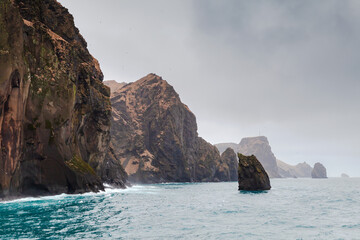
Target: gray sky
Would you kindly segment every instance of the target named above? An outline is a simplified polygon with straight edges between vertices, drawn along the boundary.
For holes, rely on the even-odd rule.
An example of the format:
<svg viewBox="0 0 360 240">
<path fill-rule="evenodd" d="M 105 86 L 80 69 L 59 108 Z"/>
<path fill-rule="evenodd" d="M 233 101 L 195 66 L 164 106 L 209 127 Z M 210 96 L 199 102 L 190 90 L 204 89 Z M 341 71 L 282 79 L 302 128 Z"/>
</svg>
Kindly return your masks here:
<svg viewBox="0 0 360 240">
<path fill-rule="evenodd" d="M 89 50 L 99 60 L 106 79 L 129 82 L 135 81 L 149 73 L 153 72 L 161 76 L 171 84 L 179 94 L 182 100 L 196 115 L 200 136 L 212 143 L 227 142 L 239 142 L 244 137 L 262 135 L 267 136 L 277 158 L 291 164 L 306 161 L 312 165 L 319 160 L 327 167 L 329 176 L 338 176 L 343 172 L 360 177 L 360 1 L 305 0 L 301 1 L 280 0 L 274 1 L 206 0 L 141 0 L 59 0 L 74 16 L 76 25 L 88 43 Z"/>
</svg>

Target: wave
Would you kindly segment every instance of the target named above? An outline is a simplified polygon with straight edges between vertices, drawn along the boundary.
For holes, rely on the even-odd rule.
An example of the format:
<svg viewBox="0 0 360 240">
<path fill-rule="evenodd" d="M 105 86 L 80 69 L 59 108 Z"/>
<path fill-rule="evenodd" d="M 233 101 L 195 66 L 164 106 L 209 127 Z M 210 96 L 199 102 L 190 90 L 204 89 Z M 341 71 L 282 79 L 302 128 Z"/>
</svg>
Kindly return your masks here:
<svg viewBox="0 0 360 240">
<path fill-rule="evenodd" d="M 23 197 L 1 201 L 0 200 L 0 204 L 18 203 L 29 202 L 52 200 L 61 200 L 68 197 L 90 196 L 92 196 L 105 195 L 115 193 L 124 192 L 128 189 L 116 188 L 110 185 L 106 184 L 104 184 L 104 191 L 96 192 L 91 192 L 72 194 L 68 194 L 64 193 L 56 195 L 45 196 L 31 197 Z"/>
</svg>

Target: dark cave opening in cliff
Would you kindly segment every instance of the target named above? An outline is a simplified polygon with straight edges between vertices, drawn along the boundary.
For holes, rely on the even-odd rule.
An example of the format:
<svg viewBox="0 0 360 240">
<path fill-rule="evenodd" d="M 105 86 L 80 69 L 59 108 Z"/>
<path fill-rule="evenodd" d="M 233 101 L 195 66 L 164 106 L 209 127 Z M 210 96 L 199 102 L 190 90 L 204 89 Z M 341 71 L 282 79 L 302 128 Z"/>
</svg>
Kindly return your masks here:
<svg viewBox="0 0 360 240">
<path fill-rule="evenodd" d="M 10 77 L 11 81 L 11 87 L 14 88 L 19 88 L 20 86 L 20 74 L 18 70 L 17 70 L 13 71 L 13 72 Z"/>
</svg>

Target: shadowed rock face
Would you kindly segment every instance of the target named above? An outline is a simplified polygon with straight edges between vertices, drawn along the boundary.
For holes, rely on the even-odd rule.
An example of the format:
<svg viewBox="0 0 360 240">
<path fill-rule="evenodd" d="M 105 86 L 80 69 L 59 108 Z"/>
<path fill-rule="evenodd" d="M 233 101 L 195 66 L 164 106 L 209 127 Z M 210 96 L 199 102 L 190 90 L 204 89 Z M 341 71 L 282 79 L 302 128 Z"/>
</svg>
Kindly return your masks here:
<svg viewBox="0 0 360 240">
<path fill-rule="evenodd" d="M 103 190 L 101 178 L 106 166 L 103 165 L 110 138 L 109 134 L 111 110 L 109 98 L 109 89 L 102 84 L 103 76 L 98 63 L 88 52 L 85 41 L 74 24 L 72 15 L 55 0 L 42 1 L 38 0 L 2 0 L 0 8 L 0 142 L 1 146 L 0 163 L 0 190 L 3 196 L 69 193 Z"/>
<path fill-rule="evenodd" d="M 269 178 L 265 170 L 261 164 L 254 155 L 248 156 L 243 155 L 240 153 L 238 153 L 239 162 L 238 173 L 238 178 L 239 190 L 252 191 L 270 190 L 271 187 Z"/>
<path fill-rule="evenodd" d="M 321 163 L 315 163 L 313 170 L 311 174 L 312 178 L 327 178 L 327 174 L 326 169 Z"/>
<path fill-rule="evenodd" d="M 182 102 L 172 86 L 160 77 L 154 74 L 150 74 L 145 77 L 133 83 L 128 84 L 119 89 L 111 99 L 112 105 L 112 116 L 111 143 L 113 147 L 113 154 L 115 158 L 120 159 L 131 182 L 151 183 L 162 182 L 182 182 L 205 181 L 215 181 L 216 168 L 220 161 L 220 154 L 216 148 L 198 136 L 195 116 Z"/>
<path fill-rule="evenodd" d="M 236 154 L 233 149 L 229 148 L 227 148 L 221 155 L 221 159 L 217 167 L 216 173 L 215 174 L 215 178 L 219 179 L 221 181 L 237 181 L 238 177 L 238 163 Z"/>
</svg>

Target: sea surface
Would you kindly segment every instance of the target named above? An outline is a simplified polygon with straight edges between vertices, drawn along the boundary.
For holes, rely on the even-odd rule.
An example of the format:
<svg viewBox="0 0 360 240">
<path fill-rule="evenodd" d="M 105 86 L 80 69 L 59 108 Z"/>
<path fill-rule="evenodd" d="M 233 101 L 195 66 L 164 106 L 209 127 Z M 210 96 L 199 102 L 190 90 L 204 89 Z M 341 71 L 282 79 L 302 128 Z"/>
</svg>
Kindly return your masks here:
<svg viewBox="0 0 360 240">
<path fill-rule="evenodd" d="M 360 239 L 360 178 L 330 178 L 328 179 L 271 179 L 272 190 L 257 193 L 237 191 L 237 182 L 219 183 L 175 183 L 148 185 L 136 185 L 125 190 L 109 189 L 99 194 L 91 193 L 79 195 L 61 195 L 48 197 L 19 199 L 14 201 L 0 203 L 0 239 L 208 239 Z"/>
</svg>

